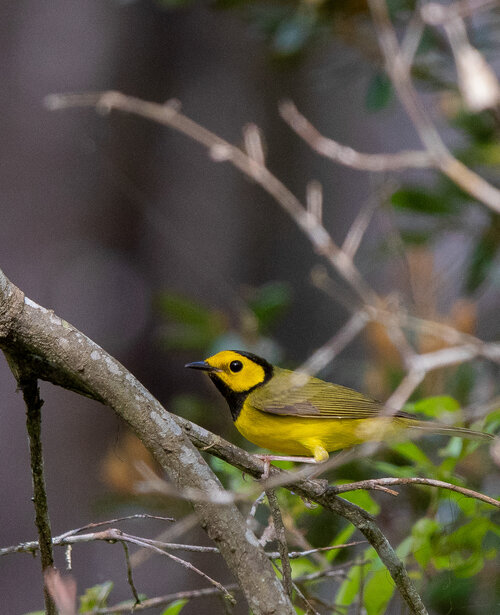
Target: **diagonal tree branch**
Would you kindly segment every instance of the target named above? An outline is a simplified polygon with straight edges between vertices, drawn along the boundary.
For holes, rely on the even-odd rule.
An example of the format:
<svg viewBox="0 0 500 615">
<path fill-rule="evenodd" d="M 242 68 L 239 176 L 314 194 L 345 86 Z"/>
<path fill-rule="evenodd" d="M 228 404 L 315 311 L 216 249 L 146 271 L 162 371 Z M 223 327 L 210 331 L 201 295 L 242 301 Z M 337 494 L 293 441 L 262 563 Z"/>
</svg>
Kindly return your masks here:
<svg viewBox="0 0 500 615">
<path fill-rule="evenodd" d="M 29 365 L 40 378 L 85 394 L 108 405 L 129 424 L 167 473 L 177 488 L 195 488 L 209 493 L 223 489 L 220 482 L 171 416 L 161 405 L 122 365 L 91 340 L 50 311 L 29 300 L 0 272 L 0 347 L 8 357 L 10 364 Z M 252 533 L 247 530 L 244 520 L 234 504 L 222 506 L 209 502 L 194 502 L 193 506 L 199 517 L 201 525 L 219 548 L 228 566 L 238 579 L 252 611 L 257 614 L 282 613 L 292 615 L 294 610 L 265 553 Z"/>
<path fill-rule="evenodd" d="M 18 363 L 26 356 L 28 364 L 35 360 L 44 379 L 58 385 L 71 384 L 71 388 L 102 401 L 125 419 L 167 472 L 177 488 L 197 489 L 202 492 L 216 492 L 222 489 L 221 484 L 190 442 L 205 434 L 202 448 L 207 446 L 206 431 L 196 425 L 169 414 L 159 403 L 123 366 L 87 337 L 52 312 L 27 299 L 0 270 L 0 347 L 10 358 L 15 357 Z M 236 576 L 254 613 L 294 614 L 293 608 L 280 583 L 272 570 L 270 562 L 233 503 L 219 505 L 209 502 L 193 502 L 202 526 L 214 541 L 230 568 Z M 360 530 L 375 549 L 394 580 L 412 615 L 428 615 L 426 610 L 404 566 L 371 516 L 365 511 L 329 491 L 323 481 L 303 480 L 293 486 L 294 492 L 345 518 Z M 235 446 L 221 446 L 222 439 L 210 433 L 208 443 L 223 459 L 230 452 L 233 457 L 232 462 L 252 476 L 261 477 L 264 464 Z M 271 467 L 271 477 L 281 475 L 279 470 Z"/>
</svg>

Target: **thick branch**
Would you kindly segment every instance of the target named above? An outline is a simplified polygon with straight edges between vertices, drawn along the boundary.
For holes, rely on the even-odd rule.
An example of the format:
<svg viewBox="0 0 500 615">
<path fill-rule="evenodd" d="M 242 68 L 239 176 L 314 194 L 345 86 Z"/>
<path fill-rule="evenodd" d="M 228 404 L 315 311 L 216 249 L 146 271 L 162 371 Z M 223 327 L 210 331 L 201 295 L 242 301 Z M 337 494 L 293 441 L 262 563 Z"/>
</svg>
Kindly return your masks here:
<svg viewBox="0 0 500 615">
<path fill-rule="evenodd" d="M 37 375 L 41 378 L 65 387 L 70 382 L 70 388 L 98 399 L 115 410 L 132 428 L 141 440 L 150 450 L 178 489 L 192 488 L 209 493 L 223 489 L 221 484 L 198 452 L 184 436 L 181 429 L 153 396 L 117 361 L 91 340 L 48 310 L 27 299 L 0 271 L 0 348 L 20 366 L 26 358 L 28 363 L 37 365 Z M 247 531 L 243 518 L 234 504 L 222 506 L 209 502 L 196 502 L 192 504 L 199 516 L 201 525 L 219 548 L 230 569 L 238 579 L 252 611 L 257 614 L 283 613 L 293 615 L 293 608 L 265 553 L 252 533 Z"/>
<path fill-rule="evenodd" d="M 24 351 L 36 355 L 41 366 L 49 363 L 50 369 L 42 368 L 49 381 L 62 386 L 70 379 L 77 389 L 85 390 L 111 407 L 127 421 L 167 472 L 178 489 L 196 489 L 202 492 L 220 491 L 222 487 L 207 465 L 191 445 L 189 439 L 202 448 L 210 447 L 220 458 L 227 459 L 231 454 L 231 463 L 259 479 L 263 471 L 263 463 L 236 447 L 196 425 L 168 413 L 159 403 L 124 367 L 88 338 L 52 313 L 29 300 L 22 300 L 23 294 L 0 272 L 0 349 L 23 357 Z M 202 526 L 217 545 L 230 568 L 237 577 L 254 613 L 293 614 L 293 609 L 266 556 L 234 505 L 228 502 L 223 506 L 208 502 L 195 502 L 193 506 L 200 516 Z M 426 610 L 403 565 L 381 531 L 368 513 L 328 491 L 322 481 L 303 480 L 293 486 L 293 491 L 344 517 L 362 532 L 378 553 L 413 615 L 426 615 Z M 281 475 L 277 469 L 271 468 L 271 478 Z"/>
<path fill-rule="evenodd" d="M 427 615 L 427 611 L 410 579 L 404 566 L 395 553 L 387 539 L 367 512 L 355 505 L 336 496 L 323 481 L 307 479 L 301 480 L 294 480 L 293 474 L 290 478 L 293 492 L 308 500 L 316 502 L 325 508 L 343 517 L 359 529 L 374 548 L 391 575 L 400 593 L 408 605 L 412 615 Z M 263 470 L 263 463 L 258 459 L 199 426 L 179 417 L 175 417 L 176 422 L 181 425 L 196 446 L 205 450 L 209 450 L 213 454 L 256 478 L 260 478 Z M 273 481 L 284 486 L 284 473 L 271 465 L 269 482 L 273 485 Z"/>
</svg>

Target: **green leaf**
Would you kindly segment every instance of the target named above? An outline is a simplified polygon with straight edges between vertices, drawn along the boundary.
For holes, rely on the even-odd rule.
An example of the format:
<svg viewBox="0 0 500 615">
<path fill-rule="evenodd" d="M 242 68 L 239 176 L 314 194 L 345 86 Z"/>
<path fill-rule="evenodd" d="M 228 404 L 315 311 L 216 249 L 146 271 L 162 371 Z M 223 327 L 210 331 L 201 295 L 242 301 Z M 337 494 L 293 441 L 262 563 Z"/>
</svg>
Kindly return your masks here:
<svg viewBox="0 0 500 615">
<path fill-rule="evenodd" d="M 113 588 L 113 582 L 109 581 L 104 583 L 96 585 L 87 589 L 84 594 L 80 598 L 80 605 L 79 612 L 84 613 L 99 608 L 107 607 L 107 600 Z"/>
<path fill-rule="evenodd" d="M 253 295 L 248 302 L 249 306 L 254 313 L 262 330 L 266 329 L 282 315 L 291 302 L 291 286 L 285 282 L 271 282 L 254 290 Z"/>
<path fill-rule="evenodd" d="M 470 113 L 464 110 L 462 110 L 454 119 L 454 123 L 471 137 L 475 143 L 479 143 L 496 142 L 497 138 L 497 134 L 494 116 L 490 112 L 476 113 Z"/>
<path fill-rule="evenodd" d="M 180 599 L 182 600 L 177 600 L 171 603 L 162 613 L 162 615 L 178 615 L 184 606 L 187 604 L 188 600 L 186 599 Z"/>
<path fill-rule="evenodd" d="M 416 402 L 406 404 L 404 410 L 411 413 L 423 414 L 432 418 L 437 418 L 446 412 L 454 412 L 460 409 L 460 405 L 453 397 L 443 395 L 441 396 L 435 396 L 422 399 Z"/>
<path fill-rule="evenodd" d="M 380 507 L 376 501 L 369 495 L 367 491 L 363 490 L 359 490 L 355 491 L 349 492 L 341 494 L 343 498 L 359 506 L 371 514 L 375 515 L 379 513 Z M 346 484 L 353 481 L 344 480 L 340 479 L 335 481 L 336 485 Z"/>
<path fill-rule="evenodd" d="M 417 444 L 409 440 L 408 442 L 396 444 L 391 447 L 392 449 L 416 464 L 425 467 L 433 467 L 433 464 L 426 454 L 421 450 Z"/>
<path fill-rule="evenodd" d="M 168 321 L 163 333 L 164 342 L 168 348 L 180 350 L 195 350 L 205 349 L 210 346 L 213 342 L 227 327 L 224 315 L 218 311 L 209 309 L 184 296 L 173 293 L 163 293 L 157 301 L 159 309 L 163 312 Z"/>
<path fill-rule="evenodd" d="M 361 581 L 361 565 L 353 565 L 349 571 L 346 579 L 342 583 L 337 593 L 335 601 L 336 607 L 348 606 L 352 604 L 359 592 Z"/>
<path fill-rule="evenodd" d="M 408 230 L 402 229 L 400 232 L 401 238 L 405 244 L 417 246 L 422 246 L 429 242 L 433 238 L 433 233 L 429 231 L 421 231 L 412 229 Z"/>
<path fill-rule="evenodd" d="M 331 541 L 330 546 L 333 546 L 347 543 L 349 541 L 356 529 L 354 525 L 348 524 L 336 535 L 333 541 Z M 326 558 L 331 562 L 338 557 L 342 550 L 338 549 L 339 550 L 334 550 L 325 552 Z"/>
<path fill-rule="evenodd" d="M 196 325 L 207 324 L 212 319 L 212 312 L 208 309 L 185 296 L 170 292 L 165 292 L 159 297 L 158 302 L 159 309 L 161 310 L 172 320 L 183 323 L 187 323 Z"/>
<path fill-rule="evenodd" d="M 421 188 L 415 187 L 401 189 L 395 192 L 391 197 L 391 201 L 394 206 L 400 209 L 409 210 L 419 213 L 437 215 L 447 215 L 453 213 L 456 209 L 454 203 L 432 194 Z"/>
<path fill-rule="evenodd" d="M 432 539 L 440 529 L 440 524 L 432 519 L 424 518 L 417 521 L 412 528 L 411 534 L 413 541 L 413 554 L 415 559 L 424 570 L 429 563 L 434 553 Z"/>
<path fill-rule="evenodd" d="M 367 615 L 382 615 L 385 611 L 388 604 L 395 590 L 395 584 L 386 568 L 375 571 L 364 587 L 364 593 L 363 600 Z"/>
<path fill-rule="evenodd" d="M 380 472 L 386 475 L 403 478 L 415 476 L 415 466 L 411 465 L 405 465 L 399 466 L 388 462 L 380 461 L 374 461 L 373 464 L 376 469 Z"/>
<path fill-rule="evenodd" d="M 373 112 L 379 111 L 387 107 L 393 97 L 393 90 L 391 82 L 388 76 L 382 72 L 377 72 L 369 83 L 365 98 L 365 107 L 368 111 Z"/>
</svg>

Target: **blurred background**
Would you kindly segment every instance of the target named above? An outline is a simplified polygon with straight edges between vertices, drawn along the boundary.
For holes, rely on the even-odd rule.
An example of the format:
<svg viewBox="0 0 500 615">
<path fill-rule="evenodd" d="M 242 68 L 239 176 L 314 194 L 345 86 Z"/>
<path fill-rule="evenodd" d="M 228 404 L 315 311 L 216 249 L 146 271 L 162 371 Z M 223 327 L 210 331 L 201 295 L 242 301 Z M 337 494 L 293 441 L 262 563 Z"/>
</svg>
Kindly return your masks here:
<svg viewBox="0 0 500 615">
<path fill-rule="evenodd" d="M 302 3 L 87 0 L 53 0 L 47 3 L 24 0 L 0 4 L 0 82 L 1 186 L 0 265 L 8 277 L 33 300 L 55 311 L 119 359 L 167 407 L 242 445 L 222 401 L 199 376 L 182 367 L 222 348 L 247 348 L 283 365 L 295 367 L 332 336 L 350 315 L 345 308 L 312 282 L 324 277 L 319 260 L 300 231 L 270 197 L 225 163 L 214 163 L 200 146 L 171 130 L 118 112 L 102 117 L 89 108 L 50 112 L 42 102 L 51 93 L 115 90 L 159 103 L 176 97 L 188 116 L 232 143 L 242 143 L 242 126 L 254 121 L 263 131 L 268 165 L 302 201 L 311 178 L 323 184 L 325 227 L 340 244 L 362 206 L 379 206 L 356 259 L 360 270 L 381 295 L 390 294 L 413 314 L 445 322 L 490 341 L 498 338 L 498 272 L 499 218 L 431 171 L 376 175 L 334 165 L 314 154 L 279 118 L 278 102 L 289 97 L 323 134 L 365 152 L 392 152 L 420 147 L 415 131 L 398 103 L 384 74 L 365 3 L 359 1 Z M 51 520 L 54 534 L 98 520 L 144 511 L 180 517 L 189 509 L 182 504 L 134 494 L 134 460 L 148 457 L 111 411 L 97 404 L 42 382 L 45 462 Z M 430 114 L 463 160 L 498 182 L 498 111 L 469 112 L 459 97 L 453 58 L 442 29 L 427 30 L 415 64 L 415 74 Z M 35 538 L 23 402 L 5 361 L 0 361 L 0 471 L 2 496 L 0 546 Z M 398 356 L 385 334 L 375 327 L 338 357 L 323 376 L 383 398 L 388 396 L 403 376 Z M 96 583 L 115 582 L 110 603 L 130 597 L 121 546 L 89 544 L 74 549 L 73 566 L 79 593 Z M 43 608 L 38 559 L 22 554 L 0 560 L 0 591 L 3 613 L 25 613 Z M 462 406 L 487 404 L 494 396 L 499 373 L 490 364 L 480 363 L 430 377 L 420 395 L 453 395 Z M 201 586 L 196 577 L 169 563 L 149 560 L 134 573 L 138 590 L 150 596 Z M 470 23 L 471 35 L 494 69 L 498 64 L 498 10 L 476 16 Z M 473 587 L 464 582 L 467 592 L 433 603 L 434 613 L 479 613 Z M 231 578 L 217 557 L 200 556 L 192 560 L 225 583 Z M 499 568 L 491 563 L 485 577 L 490 592 L 481 604 L 499 604 Z M 164 528 L 160 521 L 131 521 L 124 530 L 154 537 Z M 389 539 L 400 540 L 406 520 L 384 511 Z M 408 23 L 413 2 L 390 3 L 396 23 Z M 185 613 L 222 613 L 219 601 L 188 604 Z M 207 537 L 193 529 L 182 541 L 209 544 Z M 420 351 L 438 348 L 436 341 L 415 337 Z M 64 569 L 63 551 L 56 553 L 58 566 Z M 341 284 L 332 294 L 350 296 Z M 500 486 L 493 472 L 489 488 Z M 404 612 L 397 602 L 392 613 Z"/>
</svg>

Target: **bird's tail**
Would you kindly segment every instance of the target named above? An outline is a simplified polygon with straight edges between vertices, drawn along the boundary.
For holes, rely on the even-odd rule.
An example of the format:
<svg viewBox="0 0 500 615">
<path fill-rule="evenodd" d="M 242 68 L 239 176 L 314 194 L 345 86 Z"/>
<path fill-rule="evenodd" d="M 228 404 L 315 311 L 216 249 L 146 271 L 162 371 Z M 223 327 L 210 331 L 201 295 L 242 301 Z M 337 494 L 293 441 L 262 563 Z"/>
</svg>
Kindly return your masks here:
<svg viewBox="0 0 500 615">
<path fill-rule="evenodd" d="M 429 421 L 422 421 L 415 419 L 407 419 L 406 425 L 412 429 L 424 432 L 450 436 L 455 436 L 474 440 L 489 441 L 493 440 L 495 436 L 491 434 L 465 428 L 443 425 L 445 424 Z"/>
</svg>

